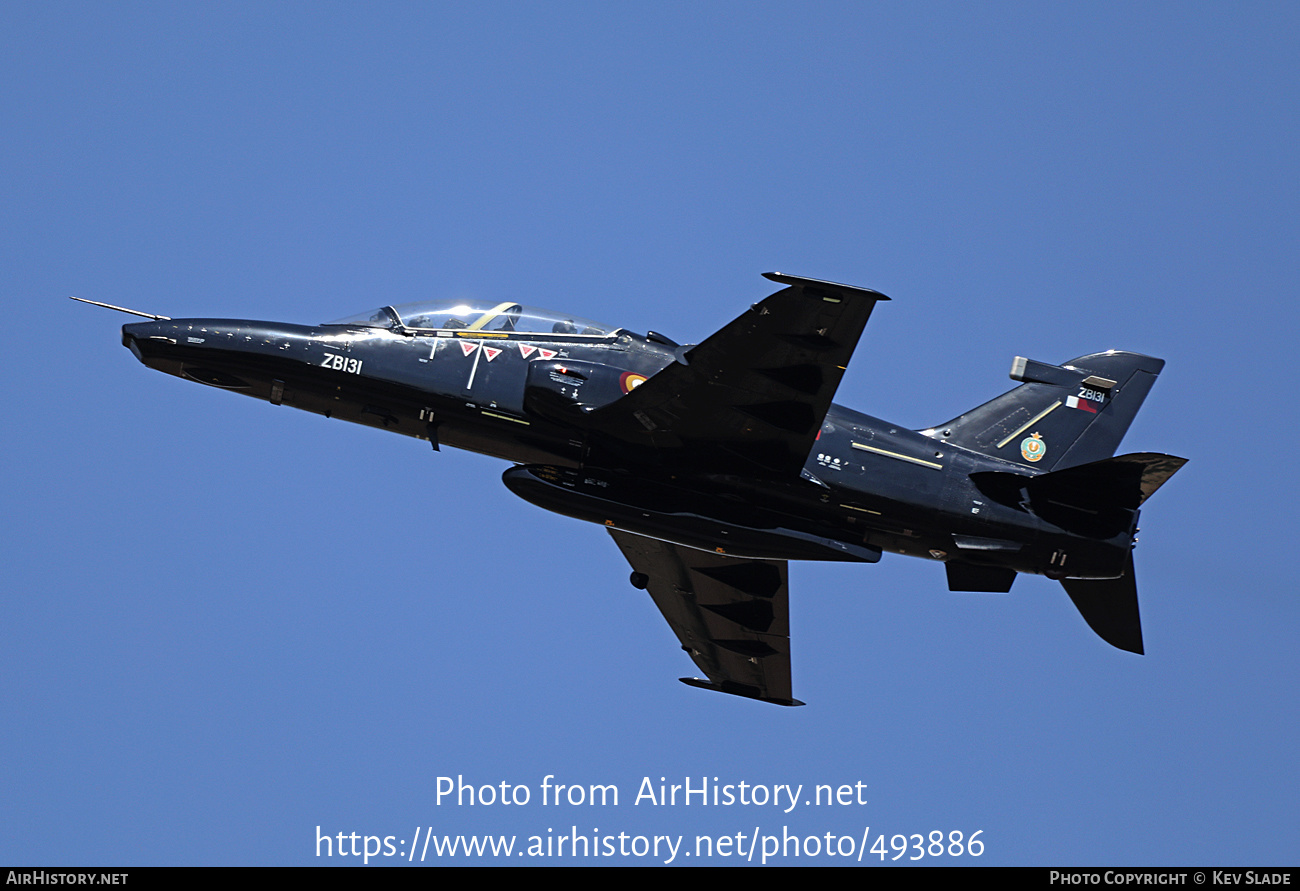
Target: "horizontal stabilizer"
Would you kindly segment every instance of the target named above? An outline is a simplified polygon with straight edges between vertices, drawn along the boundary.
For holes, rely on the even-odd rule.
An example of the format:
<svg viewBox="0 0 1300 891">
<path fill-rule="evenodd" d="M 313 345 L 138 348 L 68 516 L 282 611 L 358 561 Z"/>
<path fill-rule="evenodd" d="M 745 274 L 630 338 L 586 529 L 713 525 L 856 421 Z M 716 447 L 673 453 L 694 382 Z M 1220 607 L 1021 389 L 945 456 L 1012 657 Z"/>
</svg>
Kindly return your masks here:
<svg viewBox="0 0 1300 891">
<path fill-rule="evenodd" d="M 1120 649 L 1138 654 L 1144 654 L 1133 558 L 1130 552 L 1125 573 L 1118 579 L 1090 580 L 1066 579 L 1062 581 L 1063 587 L 1086 622 L 1103 640 Z"/>
<path fill-rule="evenodd" d="M 1188 459 L 1157 453 L 1133 453 L 1035 476 L 999 471 L 984 471 L 971 474 L 971 478 L 984 494 L 1003 505 L 1030 512 L 1066 530 L 1094 537 L 1107 538 L 1126 531 L 1135 510 L 1166 481 L 1186 463 Z"/>
</svg>

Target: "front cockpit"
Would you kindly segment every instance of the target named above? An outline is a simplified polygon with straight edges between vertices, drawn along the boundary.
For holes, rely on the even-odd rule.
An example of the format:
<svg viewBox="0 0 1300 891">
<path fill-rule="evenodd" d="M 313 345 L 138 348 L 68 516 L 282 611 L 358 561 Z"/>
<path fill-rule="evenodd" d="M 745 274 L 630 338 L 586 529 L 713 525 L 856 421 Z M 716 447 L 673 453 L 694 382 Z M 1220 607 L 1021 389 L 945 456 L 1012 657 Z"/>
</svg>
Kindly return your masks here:
<svg viewBox="0 0 1300 891">
<path fill-rule="evenodd" d="M 382 328 L 409 335 L 480 331 L 497 335 L 524 334 L 545 336 L 607 338 L 621 330 L 586 319 L 510 302 L 494 304 L 447 300 L 416 302 L 384 307 L 325 323 L 329 326 L 342 326 L 354 328 Z"/>
</svg>

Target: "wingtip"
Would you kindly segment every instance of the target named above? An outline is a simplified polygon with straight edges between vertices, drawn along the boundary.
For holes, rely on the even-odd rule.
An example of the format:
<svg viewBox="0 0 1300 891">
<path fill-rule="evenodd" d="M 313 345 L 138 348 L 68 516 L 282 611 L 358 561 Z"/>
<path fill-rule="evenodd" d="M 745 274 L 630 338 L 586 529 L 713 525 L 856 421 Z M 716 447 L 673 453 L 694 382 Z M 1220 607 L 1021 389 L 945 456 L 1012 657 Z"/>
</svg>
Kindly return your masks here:
<svg viewBox="0 0 1300 891">
<path fill-rule="evenodd" d="M 775 282 L 786 285 L 850 293 L 864 296 L 876 301 L 889 301 L 891 298 L 875 290 L 841 283 L 815 279 L 778 272 L 762 273 L 763 277 Z"/>
<path fill-rule="evenodd" d="M 783 706 L 791 707 L 804 706 L 805 702 L 795 699 L 782 699 L 762 696 L 758 689 L 739 684 L 716 683 L 708 680 L 697 678 L 679 678 L 680 682 L 693 687 L 747 698 Z"/>
</svg>

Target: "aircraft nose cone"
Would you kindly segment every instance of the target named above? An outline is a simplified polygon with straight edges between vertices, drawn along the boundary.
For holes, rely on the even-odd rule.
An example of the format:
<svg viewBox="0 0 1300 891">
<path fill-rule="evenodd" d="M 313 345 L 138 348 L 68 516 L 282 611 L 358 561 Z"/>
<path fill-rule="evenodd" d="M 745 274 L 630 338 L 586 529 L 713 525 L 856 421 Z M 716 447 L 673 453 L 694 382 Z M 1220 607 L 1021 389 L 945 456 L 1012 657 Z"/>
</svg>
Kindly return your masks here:
<svg viewBox="0 0 1300 891">
<path fill-rule="evenodd" d="M 130 347 L 132 338 L 147 339 L 157 334 L 162 334 L 162 324 L 155 321 L 135 321 L 129 325 L 122 325 L 122 346 Z"/>
<path fill-rule="evenodd" d="M 142 362 L 146 362 L 145 354 L 151 344 L 170 346 L 176 344 L 175 324 L 170 321 L 151 321 L 122 325 L 122 343 Z"/>
</svg>

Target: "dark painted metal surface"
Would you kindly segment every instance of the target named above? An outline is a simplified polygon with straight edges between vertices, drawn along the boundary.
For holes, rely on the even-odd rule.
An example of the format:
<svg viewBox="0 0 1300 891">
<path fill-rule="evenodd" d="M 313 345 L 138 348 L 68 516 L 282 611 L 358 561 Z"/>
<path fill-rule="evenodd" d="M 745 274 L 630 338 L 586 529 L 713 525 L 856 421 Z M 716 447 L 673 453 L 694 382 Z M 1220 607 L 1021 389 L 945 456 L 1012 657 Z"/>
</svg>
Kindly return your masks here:
<svg viewBox="0 0 1300 891">
<path fill-rule="evenodd" d="M 429 441 L 501 457 L 516 464 L 503 475 L 509 489 L 537 506 L 607 526 L 634 567 L 633 581 L 650 593 L 708 680 L 694 685 L 792 706 L 785 560 L 875 561 L 886 551 L 945 562 L 950 590 L 1006 592 L 1021 571 L 1059 579 L 1087 622 L 1103 638 L 1121 649 L 1143 652 L 1132 559 L 1139 505 L 1186 462 L 1182 458 L 1148 453 L 1111 457 L 1163 365 L 1162 360 L 1112 350 L 1057 365 L 1017 358 L 1011 370 L 1018 387 L 941 426 L 915 432 L 830 402 L 873 308 L 888 298 L 874 291 L 773 273 L 767 277 L 786 285 L 701 344 L 681 346 L 654 332 L 644 335 L 515 304 L 471 306 L 436 303 L 387 307 L 330 324 L 310 326 L 244 320 L 152 318 L 122 327 L 123 343 L 147 366 L 206 385 Z M 762 582 L 780 578 L 780 598 Z"/>
</svg>

